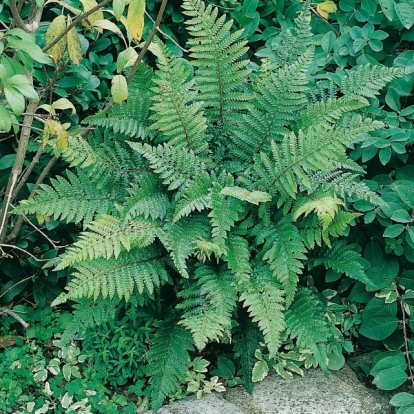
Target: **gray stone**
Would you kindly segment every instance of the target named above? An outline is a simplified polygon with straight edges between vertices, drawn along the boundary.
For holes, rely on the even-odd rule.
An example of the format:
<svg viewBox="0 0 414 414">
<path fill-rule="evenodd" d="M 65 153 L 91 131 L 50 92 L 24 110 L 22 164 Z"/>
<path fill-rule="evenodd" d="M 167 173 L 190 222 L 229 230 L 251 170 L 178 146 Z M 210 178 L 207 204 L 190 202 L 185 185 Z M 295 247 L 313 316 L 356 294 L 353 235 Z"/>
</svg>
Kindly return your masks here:
<svg viewBox="0 0 414 414">
<path fill-rule="evenodd" d="M 374 389 L 369 389 L 359 382 L 355 373 L 346 365 L 341 371 L 330 371 L 328 375 L 323 374 L 321 370 L 308 370 L 303 378 L 297 377 L 289 381 L 284 380 L 276 375 L 271 375 L 256 385 L 252 396 L 242 387 L 232 388 L 221 394 L 205 395 L 199 400 L 193 397 L 178 401 L 162 408 L 158 414 L 390 414 L 394 411 L 388 403 L 390 397 L 388 393 L 384 394 Z"/>
<path fill-rule="evenodd" d="M 199 401 L 193 396 L 183 400 L 177 401 L 170 405 L 164 407 L 158 411 L 158 414 L 245 414 L 235 405 L 226 401 L 217 394 L 208 394 L 203 396 Z"/>
</svg>

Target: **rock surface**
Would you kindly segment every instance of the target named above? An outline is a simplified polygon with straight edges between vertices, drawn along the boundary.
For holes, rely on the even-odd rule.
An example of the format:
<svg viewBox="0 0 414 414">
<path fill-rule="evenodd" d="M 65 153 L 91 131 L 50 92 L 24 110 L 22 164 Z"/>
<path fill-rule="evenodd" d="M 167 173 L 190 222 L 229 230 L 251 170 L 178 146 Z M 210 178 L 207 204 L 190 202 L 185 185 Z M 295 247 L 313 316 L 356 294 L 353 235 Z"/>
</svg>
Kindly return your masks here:
<svg viewBox="0 0 414 414">
<path fill-rule="evenodd" d="M 244 388 L 238 387 L 219 394 L 205 395 L 199 400 L 192 397 L 175 402 L 159 410 L 158 414 L 390 414 L 394 411 L 388 403 L 390 397 L 381 393 L 377 390 L 369 389 L 360 383 L 354 373 L 349 367 L 345 367 L 339 371 L 331 371 L 327 377 L 319 370 L 308 370 L 303 378 L 297 377 L 289 382 L 276 375 L 271 375 L 256 385 L 252 396 Z M 145 414 L 151 414 L 148 410 Z"/>
</svg>

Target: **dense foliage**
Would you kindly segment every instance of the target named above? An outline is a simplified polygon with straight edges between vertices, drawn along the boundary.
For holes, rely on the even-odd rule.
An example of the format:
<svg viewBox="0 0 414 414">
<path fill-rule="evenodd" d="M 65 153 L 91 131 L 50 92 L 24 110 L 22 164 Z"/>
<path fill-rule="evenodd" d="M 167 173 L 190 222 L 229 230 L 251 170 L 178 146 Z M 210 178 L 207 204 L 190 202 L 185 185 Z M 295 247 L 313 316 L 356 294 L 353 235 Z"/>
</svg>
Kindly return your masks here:
<svg viewBox="0 0 414 414">
<path fill-rule="evenodd" d="M 16 10 L 14 1 L 0 5 L 5 29 L 0 31 L 0 131 L 5 131 L 0 146 L 0 188 L 4 196 L 0 218 L 0 298 L 2 318 L 1 344 L 9 347 L 0 356 L 1 370 L 9 373 L 0 382 L 1 409 L 8 413 L 23 405 L 28 412 L 110 412 L 134 410 L 134 406 L 159 408 L 166 398 L 223 390 L 222 382 L 229 386 L 243 382 L 249 390 L 273 368 L 286 379 L 303 372 L 303 368 L 339 369 L 352 351 L 372 351 L 372 364 L 360 366 L 378 388 L 390 390 L 412 380 L 411 362 L 414 296 L 413 163 L 412 157 L 414 106 L 411 101 L 414 55 L 409 49 L 414 13 L 411 2 L 342 1 L 305 5 L 295 2 L 221 1 L 217 10 L 197 0 L 186 0 L 183 5 L 167 4 L 157 38 L 140 45 L 140 57 L 132 46 L 143 38 L 151 40 L 159 21 L 156 1 L 146 2 L 145 32 L 130 25 L 132 16 L 143 20 L 143 2 L 110 1 L 104 14 L 93 1 L 24 5 Z M 401 414 L 414 408 L 414 396 L 401 392 L 390 401 Z M 107 386 L 118 388 L 123 395 L 112 395 Z M 41 9 L 43 25 L 33 26 Z M 65 29 L 67 36 L 51 45 Z M 11 13 L 19 9 L 21 22 Z"/>
</svg>

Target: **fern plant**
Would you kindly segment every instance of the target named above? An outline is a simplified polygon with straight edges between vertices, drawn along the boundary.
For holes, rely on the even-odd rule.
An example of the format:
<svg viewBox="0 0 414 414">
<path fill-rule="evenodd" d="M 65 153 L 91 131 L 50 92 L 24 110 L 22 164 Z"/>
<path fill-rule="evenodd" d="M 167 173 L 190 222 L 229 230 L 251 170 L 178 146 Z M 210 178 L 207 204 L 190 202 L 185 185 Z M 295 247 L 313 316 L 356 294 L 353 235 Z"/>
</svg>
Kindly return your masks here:
<svg viewBox="0 0 414 414">
<path fill-rule="evenodd" d="M 211 342 L 234 342 L 249 389 L 255 349 L 264 342 L 271 358 L 279 359 L 283 347 L 307 352 L 315 363 L 326 369 L 331 351 L 341 352 L 340 341 L 324 311 L 324 302 L 306 286 L 308 273 L 313 267 L 323 266 L 370 285 L 356 252 L 343 241 L 334 241 L 346 233 L 359 214 L 352 212 L 352 202 L 362 199 L 379 204 L 380 200 L 362 181 L 363 170 L 347 156 L 347 150 L 371 132 L 382 128 L 384 124 L 366 116 L 364 109 L 386 83 L 410 70 L 369 65 L 346 71 L 336 93 L 319 93 L 324 88 L 307 75 L 313 56 L 313 41 L 308 22 L 308 4 L 296 20 L 296 35 L 282 33 L 273 55 L 258 66 L 249 64 L 243 31 L 231 32 L 232 22 L 218 16 L 218 10 L 200 0 L 184 0 L 183 8 L 190 37 L 188 62 L 176 58 L 159 39 L 150 46 L 158 61 L 156 70 L 142 64 L 132 82 L 129 101 L 88 118 L 88 122 L 97 129 L 88 137 L 70 136 L 70 146 L 61 153 L 74 169 L 48 186 L 42 185 L 34 199 L 23 203 L 14 212 L 36 213 L 76 222 L 83 221 L 86 231 L 56 260 L 55 270 L 70 268 L 71 274 L 66 290 L 54 301 L 54 305 L 70 300 L 76 302 L 76 321 L 85 310 L 91 323 L 91 300 L 113 303 L 136 295 L 142 298 L 136 305 L 146 307 L 151 300 L 159 304 L 159 330 L 146 358 L 152 391 L 152 407 L 156 411 L 168 396 L 176 392 L 190 363 L 190 352 L 196 347 L 200 352 Z M 238 324 L 248 327 L 248 332 L 241 332 Z M 291 371 L 301 371 L 289 362 Z"/>
</svg>

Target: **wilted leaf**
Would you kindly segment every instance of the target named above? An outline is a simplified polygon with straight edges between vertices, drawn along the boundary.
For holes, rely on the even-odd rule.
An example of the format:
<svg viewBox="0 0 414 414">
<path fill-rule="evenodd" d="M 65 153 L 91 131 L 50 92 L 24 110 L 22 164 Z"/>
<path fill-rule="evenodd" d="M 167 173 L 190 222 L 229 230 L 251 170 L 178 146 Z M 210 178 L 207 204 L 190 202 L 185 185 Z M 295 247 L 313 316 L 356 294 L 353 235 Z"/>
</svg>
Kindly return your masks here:
<svg viewBox="0 0 414 414">
<path fill-rule="evenodd" d="M 108 30 L 112 32 L 121 37 L 124 41 L 126 44 L 125 39 L 121 31 L 117 25 L 110 21 L 106 19 L 102 19 L 104 20 L 101 20 L 94 22 L 93 27 L 97 27 Z"/>
<path fill-rule="evenodd" d="M 66 19 L 64 15 L 59 15 L 50 24 L 45 36 L 46 42 L 46 46 L 52 43 L 60 34 L 66 27 Z M 57 43 L 48 50 L 48 52 L 52 57 L 55 62 L 59 62 L 63 57 L 66 49 L 67 43 L 67 37 L 63 36 Z"/>
<path fill-rule="evenodd" d="M 113 101 L 116 103 L 120 103 L 127 99 L 128 95 L 128 86 L 125 77 L 122 75 L 115 75 L 112 80 L 111 95 L 112 93 Z"/>
<path fill-rule="evenodd" d="M 43 148 L 46 146 L 51 136 L 57 136 L 56 146 L 58 150 L 66 149 L 68 145 L 68 133 L 60 122 L 50 119 L 48 119 L 45 124 L 43 132 L 42 143 Z"/>
<path fill-rule="evenodd" d="M 67 148 L 69 145 L 69 135 L 67 131 L 62 128 L 58 133 L 56 141 L 56 147 L 58 150 L 62 150 Z"/>
<path fill-rule="evenodd" d="M 73 62 L 75 65 L 79 65 L 82 54 L 81 44 L 79 36 L 75 28 L 72 28 L 67 34 L 68 50 L 70 58 Z M 68 25 L 70 25 L 72 21 L 69 15 L 68 17 Z"/>
<path fill-rule="evenodd" d="M 141 39 L 144 27 L 145 0 L 130 0 L 127 16 L 127 29 L 135 40 L 139 42 Z"/>
<path fill-rule="evenodd" d="M 103 11 L 99 10 L 90 15 L 85 19 L 82 20 L 82 24 L 86 27 L 91 27 L 96 21 L 103 20 L 104 18 Z M 98 3 L 94 0 L 80 0 L 84 8 L 84 12 L 88 11 L 98 5 Z M 103 32 L 102 28 L 98 27 L 96 29 L 99 33 Z"/>
<path fill-rule="evenodd" d="M 66 109 L 70 109 L 72 110 L 72 114 L 76 114 L 76 110 L 74 106 L 68 99 L 64 98 L 60 98 L 52 103 L 50 110 L 50 112 L 53 116 L 55 114 L 55 110 L 58 109 L 62 110 Z"/>
<path fill-rule="evenodd" d="M 337 11 L 337 7 L 335 3 L 333 1 L 329 0 L 327 0 L 317 5 L 317 10 L 318 12 L 323 18 L 328 19 L 330 13 L 334 13 Z"/>
</svg>

